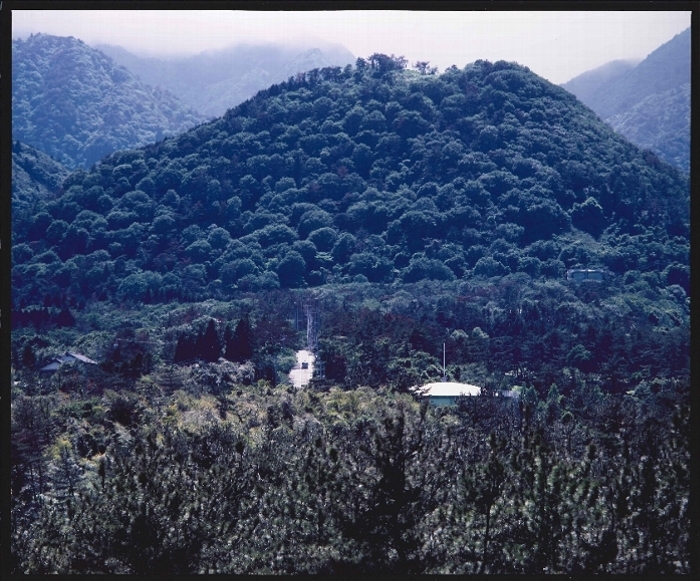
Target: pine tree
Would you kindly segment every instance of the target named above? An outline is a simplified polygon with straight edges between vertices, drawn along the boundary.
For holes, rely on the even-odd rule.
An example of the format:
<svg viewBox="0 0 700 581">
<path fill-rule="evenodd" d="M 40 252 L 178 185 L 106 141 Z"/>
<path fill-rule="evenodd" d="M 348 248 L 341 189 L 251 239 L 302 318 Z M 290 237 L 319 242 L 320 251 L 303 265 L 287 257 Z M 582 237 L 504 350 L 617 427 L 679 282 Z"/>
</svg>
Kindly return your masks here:
<svg viewBox="0 0 700 581">
<path fill-rule="evenodd" d="M 197 356 L 196 345 L 195 341 L 191 336 L 183 334 L 179 337 L 175 351 L 173 362 L 176 363 L 193 359 Z"/>
<path fill-rule="evenodd" d="M 199 336 L 197 339 L 196 351 L 199 357 L 208 362 L 215 362 L 219 359 L 221 352 L 221 346 L 213 318 L 210 321 L 204 334 Z"/>
<path fill-rule="evenodd" d="M 231 339 L 227 342 L 226 347 L 225 358 L 231 361 L 238 362 L 246 361 L 251 359 L 253 355 L 253 333 L 248 316 L 247 314 L 239 320 Z"/>
<path fill-rule="evenodd" d="M 36 365 L 36 358 L 33 350 L 31 344 L 26 344 L 23 350 L 22 355 L 22 364 L 24 367 L 31 368 Z"/>
<path fill-rule="evenodd" d="M 66 306 L 59 314 L 56 318 L 56 325 L 60 327 L 71 327 L 75 325 L 75 319 L 68 308 Z"/>
</svg>

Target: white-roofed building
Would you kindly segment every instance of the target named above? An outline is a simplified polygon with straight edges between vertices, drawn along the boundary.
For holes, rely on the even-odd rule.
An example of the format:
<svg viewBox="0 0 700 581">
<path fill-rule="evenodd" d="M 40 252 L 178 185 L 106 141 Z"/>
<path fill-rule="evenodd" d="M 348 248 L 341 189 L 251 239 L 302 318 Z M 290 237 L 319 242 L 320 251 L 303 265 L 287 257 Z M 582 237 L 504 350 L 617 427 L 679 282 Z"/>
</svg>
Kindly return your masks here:
<svg viewBox="0 0 700 581">
<path fill-rule="evenodd" d="M 429 398 L 430 403 L 437 406 L 454 405 L 460 396 L 477 396 L 481 394 L 481 388 L 471 384 L 452 382 L 435 382 L 413 388 L 414 393 L 420 396 Z"/>
</svg>

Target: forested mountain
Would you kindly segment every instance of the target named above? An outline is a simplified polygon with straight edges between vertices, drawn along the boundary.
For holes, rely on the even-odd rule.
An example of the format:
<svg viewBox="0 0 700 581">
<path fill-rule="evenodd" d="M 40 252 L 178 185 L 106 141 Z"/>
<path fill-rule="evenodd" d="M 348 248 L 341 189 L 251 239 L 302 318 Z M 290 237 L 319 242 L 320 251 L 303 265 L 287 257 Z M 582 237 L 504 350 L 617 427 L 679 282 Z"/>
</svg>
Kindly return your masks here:
<svg viewBox="0 0 700 581">
<path fill-rule="evenodd" d="M 610 117 L 606 121 L 618 132 L 640 147 L 652 151 L 662 159 L 687 172 L 690 172 L 690 107 L 691 99 L 689 82 L 681 86 L 647 96 L 628 110 Z"/>
<path fill-rule="evenodd" d="M 440 76 L 407 71 L 400 60 L 378 55 L 353 67 L 316 70 L 265 91 L 214 121 L 142 149 L 113 153 L 87 171 L 76 171 L 64 181 L 60 198 L 38 203 L 31 213 L 15 216 L 14 244 L 31 244 L 32 250 L 13 270 L 17 298 L 33 301 L 57 290 L 55 275 L 79 295 L 141 300 L 147 288 L 164 296 L 226 296 L 235 289 L 294 288 L 353 280 L 380 282 L 454 279 L 522 272 L 534 277 L 562 278 L 567 267 L 580 266 L 606 268 L 619 276 L 630 270 L 665 272 L 675 264 L 687 264 L 689 205 L 688 181 L 674 169 L 623 140 L 564 90 L 513 64 L 478 62 L 462 70 L 453 67 Z"/>
<path fill-rule="evenodd" d="M 88 167 L 103 156 L 116 150 L 152 143 L 169 134 L 177 134 L 204 120 L 203 116 L 187 107 L 167 91 L 149 86 L 137 80 L 129 71 L 113 62 L 111 58 L 72 37 L 66 38 L 37 33 L 24 40 L 13 40 L 12 106 L 14 139 L 33 146 L 51 156 L 69 168 Z"/>
<path fill-rule="evenodd" d="M 376 54 L 351 66 L 316 69 L 269 88 L 213 121 L 157 143 L 108 155 L 89 169 L 71 172 L 54 195 L 13 209 L 12 288 L 12 569 L 13 573 L 116 574 L 282 574 L 679 573 L 690 573 L 690 482 L 689 185 L 687 176 L 617 135 L 571 94 L 513 63 L 480 61 L 439 75 L 407 70 L 405 59 Z M 307 306 L 318 309 L 318 377 L 298 392 L 285 379 L 307 337 L 299 316 Z M 484 397 L 463 398 L 451 409 L 416 401 L 408 389 L 441 377 L 445 348 L 448 379 L 479 384 Z M 37 369 L 68 348 L 99 363 L 66 363 L 50 376 Z M 607 275 L 598 284 L 566 280 L 567 267 L 595 267 Z M 514 390 L 517 400 L 498 396 L 499 389 Z"/>
<path fill-rule="evenodd" d="M 34 148 L 18 141 L 13 142 L 11 174 L 12 186 L 12 206 L 13 214 L 22 215 L 32 211 L 33 205 L 39 200 L 49 200 L 60 188 L 63 181 L 71 171 L 49 156 Z"/>
<path fill-rule="evenodd" d="M 579 76 L 561 86 L 573 93 L 617 131 L 640 147 L 650 149 L 662 159 L 689 173 L 690 165 L 690 27 L 654 51 L 639 64 L 624 72 L 619 72 L 620 66 L 612 67 L 619 60 Z M 606 82 L 591 84 L 591 78 L 600 79 L 602 71 L 609 72 L 611 67 L 615 72 Z"/>
<path fill-rule="evenodd" d="M 643 61 L 623 75 L 611 79 L 609 83 L 599 89 L 588 104 L 603 120 L 628 110 L 648 96 L 681 86 L 690 82 L 690 27 L 648 55 Z"/>
<path fill-rule="evenodd" d="M 307 44 L 285 45 L 272 43 L 259 45 L 241 44 L 221 50 L 208 51 L 189 57 L 158 58 L 154 57 L 139 57 L 118 46 L 100 45 L 96 47 L 130 70 L 149 85 L 163 87 L 179 97 L 182 101 L 211 118 L 223 115 L 226 110 L 237 105 L 273 84 L 284 81 L 300 72 L 331 66 L 344 66 L 354 62 L 354 57 L 343 45 L 322 43 L 315 46 Z"/>
<path fill-rule="evenodd" d="M 589 104 L 604 84 L 608 83 L 627 72 L 639 64 L 640 60 L 614 60 L 594 69 L 587 71 L 565 83 L 561 84 L 560 86 L 575 95 L 584 103 Z"/>
</svg>

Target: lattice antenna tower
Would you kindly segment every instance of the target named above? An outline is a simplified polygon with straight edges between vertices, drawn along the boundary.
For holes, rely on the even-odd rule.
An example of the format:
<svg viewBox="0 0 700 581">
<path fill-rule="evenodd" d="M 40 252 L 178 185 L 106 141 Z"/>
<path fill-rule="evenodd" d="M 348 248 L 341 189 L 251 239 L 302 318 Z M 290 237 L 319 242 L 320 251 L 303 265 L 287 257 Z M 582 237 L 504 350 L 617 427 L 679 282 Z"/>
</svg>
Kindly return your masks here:
<svg viewBox="0 0 700 581">
<path fill-rule="evenodd" d="M 314 298 L 310 298 L 304 303 L 304 308 L 307 318 L 307 350 L 313 353 L 316 353 L 318 348 L 318 336 L 320 317 L 320 308 L 318 299 Z"/>
</svg>

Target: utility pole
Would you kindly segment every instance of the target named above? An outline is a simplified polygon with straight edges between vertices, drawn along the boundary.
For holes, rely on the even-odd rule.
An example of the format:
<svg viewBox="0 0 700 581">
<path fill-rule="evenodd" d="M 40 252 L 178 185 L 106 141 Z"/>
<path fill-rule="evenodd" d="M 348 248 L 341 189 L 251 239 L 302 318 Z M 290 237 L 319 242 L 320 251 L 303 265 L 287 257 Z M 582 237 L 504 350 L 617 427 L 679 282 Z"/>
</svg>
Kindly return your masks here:
<svg viewBox="0 0 700 581">
<path fill-rule="evenodd" d="M 442 381 L 445 382 L 447 381 L 446 368 L 446 345 L 447 344 L 443 343 L 443 374 Z"/>
</svg>

